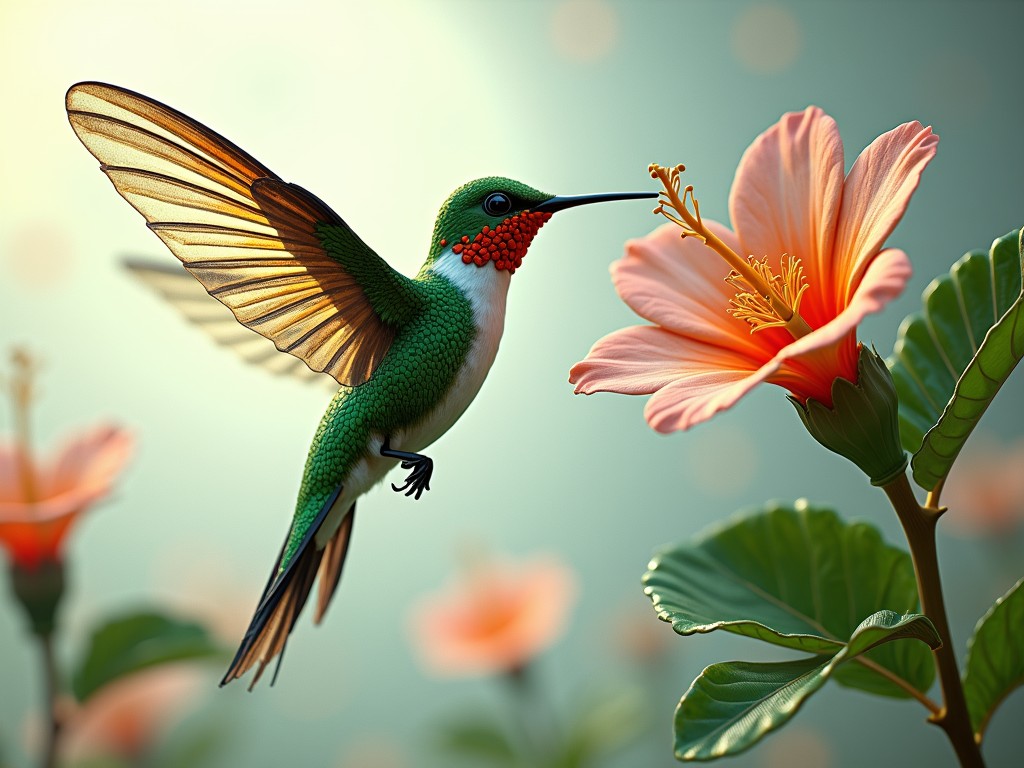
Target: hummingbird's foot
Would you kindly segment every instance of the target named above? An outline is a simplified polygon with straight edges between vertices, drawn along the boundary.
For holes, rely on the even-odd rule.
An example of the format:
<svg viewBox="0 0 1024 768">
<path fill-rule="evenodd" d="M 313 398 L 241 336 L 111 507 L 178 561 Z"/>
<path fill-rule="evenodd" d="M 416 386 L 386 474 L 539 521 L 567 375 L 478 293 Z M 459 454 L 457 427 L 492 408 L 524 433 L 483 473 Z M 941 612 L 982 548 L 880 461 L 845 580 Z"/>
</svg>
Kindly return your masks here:
<svg viewBox="0 0 1024 768">
<path fill-rule="evenodd" d="M 403 485 L 399 486 L 392 484 L 393 490 L 400 493 L 404 492 L 406 496 L 413 496 L 417 501 L 424 491 L 429 490 L 429 482 L 433 469 L 433 460 L 424 455 L 390 449 L 390 439 L 386 438 L 380 450 L 380 456 L 401 460 L 401 468 L 412 470 Z"/>
</svg>

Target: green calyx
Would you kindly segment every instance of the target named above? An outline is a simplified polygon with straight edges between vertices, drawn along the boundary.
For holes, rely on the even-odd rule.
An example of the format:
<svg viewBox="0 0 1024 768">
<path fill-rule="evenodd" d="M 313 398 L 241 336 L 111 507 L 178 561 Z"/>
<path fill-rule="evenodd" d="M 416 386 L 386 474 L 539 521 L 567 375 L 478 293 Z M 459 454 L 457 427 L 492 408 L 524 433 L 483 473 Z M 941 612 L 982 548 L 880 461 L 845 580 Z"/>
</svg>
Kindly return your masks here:
<svg viewBox="0 0 1024 768">
<path fill-rule="evenodd" d="M 52 634 L 56 623 L 56 613 L 64 591 L 65 583 L 63 563 L 55 560 L 45 560 L 32 567 L 24 567 L 15 563 L 11 568 L 11 584 L 14 595 L 25 610 L 29 620 L 33 634 L 43 637 Z"/>
<path fill-rule="evenodd" d="M 856 383 L 837 377 L 832 384 L 832 408 L 810 398 L 805 404 L 789 397 L 809 433 L 823 446 L 855 463 L 869 478 L 873 485 L 884 486 L 905 472 L 908 462 L 900 443 L 897 393 L 891 376 L 884 362 L 873 350 L 861 345 L 858 361 L 858 379 Z"/>
</svg>

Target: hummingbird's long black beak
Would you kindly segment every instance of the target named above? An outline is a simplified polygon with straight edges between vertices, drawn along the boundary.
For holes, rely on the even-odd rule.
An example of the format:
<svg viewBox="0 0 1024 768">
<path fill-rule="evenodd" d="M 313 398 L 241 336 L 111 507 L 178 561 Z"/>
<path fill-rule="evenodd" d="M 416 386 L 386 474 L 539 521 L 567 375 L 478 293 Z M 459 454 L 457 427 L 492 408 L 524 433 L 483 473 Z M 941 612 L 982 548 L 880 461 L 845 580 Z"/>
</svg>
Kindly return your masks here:
<svg viewBox="0 0 1024 768">
<path fill-rule="evenodd" d="M 554 196 L 533 207 L 533 212 L 542 212 L 553 213 L 564 209 L 587 204 L 611 201 L 639 199 L 653 199 L 659 196 L 659 192 L 630 192 L 626 193 L 602 193 L 585 195 L 563 196 Z"/>
</svg>

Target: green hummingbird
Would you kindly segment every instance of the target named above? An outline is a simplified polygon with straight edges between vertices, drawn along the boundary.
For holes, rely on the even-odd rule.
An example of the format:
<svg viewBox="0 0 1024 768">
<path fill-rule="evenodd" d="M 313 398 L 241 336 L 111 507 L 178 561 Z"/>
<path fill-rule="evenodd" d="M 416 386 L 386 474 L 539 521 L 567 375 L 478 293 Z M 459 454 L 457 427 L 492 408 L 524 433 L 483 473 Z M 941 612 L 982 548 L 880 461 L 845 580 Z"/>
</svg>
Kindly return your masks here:
<svg viewBox="0 0 1024 768">
<path fill-rule="evenodd" d="M 536 233 L 555 212 L 585 203 L 657 197 L 647 192 L 556 197 L 506 177 L 486 177 L 464 184 L 449 197 L 438 213 L 425 264 L 413 279 L 394 270 L 355 234 L 346 222 L 309 191 L 285 181 L 228 140 L 189 117 L 148 97 L 111 85 L 85 81 L 69 88 L 65 104 L 72 128 L 116 188 L 206 291 L 229 308 L 238 322 L 341 385 L 318 425 L 309 451 L 291 525 L 253 616 L 221 686 L 255 668 L 250 690 L 276 656 L 278 670 L 286 642 L 316 580 L 320 580 L 314 619 L 319 624 L 337 587 L 351 537 L 357 500 L 399 462 L 410 474 L 393 490 L 418 499 L 429 487 L 433 463 L 422 451 L 453 426 L 478 392 L 496 356 L 502 333 L 509 285 Z"/>
</svg>

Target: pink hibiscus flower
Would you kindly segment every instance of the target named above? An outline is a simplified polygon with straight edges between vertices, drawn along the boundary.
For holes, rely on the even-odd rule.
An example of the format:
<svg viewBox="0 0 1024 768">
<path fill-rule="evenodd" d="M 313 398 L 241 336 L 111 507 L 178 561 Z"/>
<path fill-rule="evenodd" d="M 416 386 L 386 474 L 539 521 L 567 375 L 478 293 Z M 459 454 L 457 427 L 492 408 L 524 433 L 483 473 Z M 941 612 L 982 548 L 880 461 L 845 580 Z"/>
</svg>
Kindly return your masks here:
<svg viewBox="0 0 1024 768">
<path fill-rule="evenodd" d="M 558 638 L 564 629 L 569 605 L 576 590 L 572 574 L 563 564 L 548 558 L 536 558 L 522 563 L 484 562 L 475 564 L 465 577 L 451 584 L 443 590 L 426 596 L 415 609 L 412 618 L 412 634 L 425 665 L 433 671 L 447 675 L 468 675 L 506 673 L 517 670 Z"/>
<path fill-rule="evenodd" d="M 28 411 L 32 393 L 31 377 L 35 368 L 25 352 L 16 352 L 14 356 L 15 372 L 10 383 L 18 433 L 12 442 L 0 442 L 0 545 L 6 549 L 13 564 L 24 571 L 33 571 L 44 563 L 60 562 L 64 540 L 75 520 L 90 507 L 108 494 L 132 453 L 133 439 L 128 432 L 113 426 L 101 426 L 73 437 L 49 462 L 37 462 L 29 444 Z"/>
<path fill-rule="evenodd" d="M 137 672 L 107 685 L 81 705 L 69 702 L 64 713 L 66 733 L 61 752 L 74 763 L 100 756 L 116 756 L 135 764 L 143 764 L 163 735 L 177 721 L 198 701 L 207 681 L 203 671 L 194 664 L 164 664 Z"/>
<path fill-rule="evenodd" d="M 901 293 L 912 272 L 905 252 L 882 246 L 900 219 L 924 169 L 935 153 L 939 137 L 917 122 L 906 123 L 880 136 L 862 153 L 844 179 L 843 148 L 835 122 L 815 106 L 800 113 L 789 113 L 755 140 L 741 159 L 730 195 L 730 214 L 736 231 L 701 217 L 689 186 L 679 195 L 679 171 L 652 166 L 652 174 L 666 185 L 659 211 L 674 221 L 627 245 L 625 257 L 612 265 L 613 282 L 621 298 L 651 325 L 624 328 L 599 340 L 569 375 L 577 393 L 611 392 L 652 396 L 644 409 L 647 422 L 659 432 L 683 431 L 726 409 L 762 381 L 782 386 L 802 403 L 812 398 L 831 407 L 831 383 L 838 377 L 857 382 L 857 325 L 867 314 L 876 312 Z"/>
<path fill-rule="evenodd" d="M 6 548 L 12 560 L 23 568 L 31 570 L 41 562 L 60 560 L 63 542 L 74 521 L 93 504 L 108 494 L 131 453 L 133 441 L 128 433 L 111 426 L 102 426 L 76 436 L 47 464 L 37 464 L 23 454 L 16 445 L 0 444 L 0 544 Z M 36 484 L 31 497 L 27 496 L 22 474 L 27 469 Z"/>
<path fill-rule="evenodd" d="M 943 502 L 951 512 L 944 517 L 952 531 L 966 535 L 976 535 L 996 537 L 1007 536 L 1024 523 L 1024 438 L 1008 443 L 988 435 L 978 435 L 958 459 L 943 489 Z"/>
</svg>

